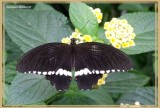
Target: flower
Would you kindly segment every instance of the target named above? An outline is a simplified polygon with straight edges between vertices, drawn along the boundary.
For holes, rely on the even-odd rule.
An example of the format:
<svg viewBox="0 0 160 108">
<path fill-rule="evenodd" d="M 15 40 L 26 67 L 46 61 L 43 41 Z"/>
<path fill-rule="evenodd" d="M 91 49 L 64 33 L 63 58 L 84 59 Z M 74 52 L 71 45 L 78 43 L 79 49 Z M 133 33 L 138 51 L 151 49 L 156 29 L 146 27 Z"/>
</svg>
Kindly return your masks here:
<svg viewBox="0 0 160 108">
<path fill-rule="evenodd" d="M 69 37 L 65 37 L 67 38 L 62 38 L 61 42 L 63 43 L 70 44 L 71 41 Z"/>
<path fill-rule="evenodd" d="M 76 32 L 73 32 L 71 36 L 69 37 L 72 38 L 76 38 L 76 39 L 80 37 L 80 34 Z"/>
<path fill-rule="evenodd" d="M 72 34 L 71 33 L 70 37 L 62 38 L 61 42 L 63 43 L 70 44 L 71 40 L 69 39 L 74 38 L 76 39 L 76 42 L 77 44 L 87 42 L 92 42 L 93 40 L 91 36 L 89 35 L 81 35 L 83 34 L 79 32 L 78 29 L 75 29 L 74 33 L 73 31 Z"/>
<path fill-rule="evenodd" d="M 122 48 L 120 47 L 122 46 L 118 43 L 113 44 L 114 47 L 118 49 Z"/>
<path fill-rule="evenodd" d="M 129 42 L 130 46 L 135 46 L 135 44 L 133 40 L 130 40 Z"/>
<path fill-rule="evenodd" d="M 129 42 L 124 42 L 123 44 L 122 42 L 122 47 L 125 48 L 130 46 Z"/>
<path fill-rule="evenodd" d="M 122 19 L 112 18 L 113 19 L 109 22 L 105 22 L 104 25 L 104 29 L 106 30 L 105 33 L 106 39 L 109 39 L 111 44 L 113 44 L 111 45 L 118 49 L 123 48 L 127 48 L 133 46 L 135 46 L 135 43 L 133 39 L 135 39 L 136 34 L 133 32 L 134 30 L 132 26 L 130 25 L 126 19 Z"/>
<path fill-rule="evenodd" d="M 140 105 L 140 103 L 141 102 L 137 101 L 136 100 L 135 105 Z"/>
<path fill-rule="evenodd" d="M 99 79 L 98 80 L 97 85 L 100 86 L 104 84 L 105 84 L 105 80 L 101 78 Z"/>
<path fill-rule="evenodd" d="M 74 33 L 73 31 L 70 37 L 71 38 L 79 39 L 81 35 L 81 33 L 77 30 L 79 29 L 75 29 Z"/>
<path fill-rule="evenodd" d="M 110 40 L 110 41 L 113 45 L 116 41 L 116 38 L 115 37 L 111 37 Z"/>
<path fill-rule="evenodd" d="M 104 74 L 103 73 L 102 78 L 98 79 L 97 85 L 100 86 L 105 84 L 105 81 L 108 75 L 109 74 Z"/>
<path fill-rule="evenodd" d="M 102 23 L 101 22 L 103 15 L 100 9 L 98 8 L 93 9 L 92 7 L 89 7 L 96 17 L 98 22 L 98 23 Z"/>
<path fill-rule="evenodd" d="M 92 42 L 92 39 L 90 35 L 84 35 L 83 38 L 85 42 Z"/>
<path fill-rule="evenodd" d="M 120 107 L 123 106 L 128 106 L 132 104 L 128 104 L 120 103 Z M 138 101 L 137 101 L 133 104 L 136 106 L 140 106 L 140 102 Z"/>
</svg>

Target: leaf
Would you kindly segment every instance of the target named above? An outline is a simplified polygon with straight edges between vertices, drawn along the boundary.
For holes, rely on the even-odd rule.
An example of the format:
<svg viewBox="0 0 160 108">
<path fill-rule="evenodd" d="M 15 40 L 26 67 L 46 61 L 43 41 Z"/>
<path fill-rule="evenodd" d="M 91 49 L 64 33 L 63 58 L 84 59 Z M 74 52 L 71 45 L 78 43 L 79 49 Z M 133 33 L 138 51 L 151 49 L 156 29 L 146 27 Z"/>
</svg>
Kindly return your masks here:
<svg viewBox="0 0 160 108">
<path fill-rule="evenodd" d="M 100 27 L 99 26 L 98 33 L 98 38 L 104 41 L 105 44 L 109 44 L 110 43 L 108 39 L 106 39 L 105 32 L 104 28 Z"/>
<path fill-rule="evenodd" d="M 5 86 L 5 90 L 3 96 L 3 105 L 5 105 L 8 99 L 8 89 L 10 85 L 6 83 L 5 84 L 4 88 Z"/>
<path fill-rule="evenodd" d="M 96 16 L 94 15 L 86 4 L 82 3 L 71 3 L 69 9 L 69 14 L 71 21 L 75 27 L 76 28 L 84 35 L 89 35 L 95 37 L 99 36 L 98 35 L 98 24 Z"/>
<path fill-rule="evenodd" d="M 87 105 L 96 104 L 94 100 L 93 100 L 81 93 L 81 90 L 78 89 L 77 84 L 74 79 L 71 81 L 71 83 L 69 89 L 68 91 L 67 89 L 67 91 L 60 94 L 55 97 L 55 96 L 53 97 L 52 102 L 53 105 Z"/>
<path fill-rule="evenodd" d="M 129 104 L 135 104 L 136 101 L 139 101 L 141 105 L 155 105 L 155 98 L 156 98 L 157 101 L 157 97 L 155 97 L 155 92 L 155 87 L 138 87 L 134 89 L 129 91 L 122 95 L 120 99 L 119 99 L 117 103 L 120 104 L 120 103 Z"/>
<path fill-rule="evenodd" d="M 95 90 L 91 90 L 87 91 L 88 90 L 83 91 L 78 89 L 77 84 L 75 81 L 72 81 L 69 89 L 63 96 L 64 97 L 60 96 L 61 98 L 56 101 L 52 101 L 54 102 L 51 104 L 58 105 L 56 104 L 60 105 L 58 104 L 69 105 L 111 105 L 111 104 L 113 105 L 114 104 L 112 98 L 108 92 L 104 88 L 100 88 Z"/>
<path fill-rule="evenodd" d="M 126 48 L 122 49 L 122 51 L 128 54 L 138 54 L 146 52 L 153 51 L 155 50 L 155 13 L 149 12 L 141 12 L 137 13 L 131 13 L 125 14 L 120 17 L 120 19 L 126 19 L 130 25 L 134 28 L 134 31 L 136 35 L 134 42 L 135 40 L 135 46 L 133 47 Z"/>
<path fill-rule="evenodd" d="M 30 105 L 46 105 L 43 101 L 41 102 L 33 103 Z"/>
<path fill-rule="evenodd" d="M 11 83 L 17 74 L 15 67 L 16 67 L 16 62 L 12 62 L 8 64 L 5 66 L 5 82 L 7 83 Z"/>
<path fill-rule="evenodd" d="M 5 61 L 6 63 L 13 62 L 13 61 L 18 59 L 18 57 L 24 52 L 21 51 L 19 46 L 16 46 L 18 45 L 14 43 L 8 35 L 9 34 L 5 33 L 5 49 L 7 53 L 6 52 L 7 56 L 7 58 L 5 54 L 5 57 L 6 60 Z"/>
<path fill-rule="evenodd" d="M 95 104 L 95 102 L 87 97 L 79 93 L 78 91 L 68 90 L 61 99 L 60 99 L 51 103 L 54 105 L 88 105 Z"/>
<path fill-rule="evenodd" d="M 120 10 L 131 11 L 135 11 L 133 12 L 138 11 L 148 11 L 149 7 L 146 5 L 141 4 L 129 3 L 131 4 L 126 3 L 124 4 L 122 4 L 118 6 L 118 9 Z"/>
<path fill-rule="evenodd" d="M 120 72 L 118 73 L 110 73 L 107 78 L 106 80 L 106 84 L 104 86 L 109 93 L 115 93 L 113 94 L 121 93 L 125 93 L 127 90 L 132 89 L 136 87 L 144 86 L 149 80 L 149 77 L 148 77 L 144 75 L 132 73 L 126 73 L 128 72 L 124 73 Z"/>
<path fill-rule="evenodd" d="M 93 90 L 85 91 L 81 91 L 82 94 L 95 101 L 96 104 L 103 105 L 113 105 L 114 103 L 111 96 L 110 95 L 107 91 L 108 90 L 106 90 L 102 87 L 99 88 L 94 90 L 93 88 Z"/>
<path fill-rule="evenodd" d="M 70 35 L 71 33 L 71 29 L 68 23 L 68 21 L 66 17 L 62 14 L 54 10 L 38 10 L 20 9 L 6 9 L 5 18 L 5 27 L 7 31 L 7 32 L 11 38 L 23 51 L 24 52 L 26 52 L 31 49 L 42 44 L 52 42 L 60 42 L 63 37 L 66 37 Z"/>
<path fill-rule="evenodd" d="M 40 102 L 48 98 L 52 95 L 55 95 L 57 92 L 55 88 L 53 88 L 49 82 L 49 81 L 46 80 L 44 76 L 37 75 L 33 74 L 23 74 L 19 73 L 15 78 L 12 83 L 9 89 L 8 98 L 7 106 L 8 105 L 19 105 L 32 104 Z"/>
<path fill-rule="evenodd" d="M 34 10 L 54 10 L 51 6 L 43 3 L 36 3 L 35 8 L 34 6 Z"/>
</svg>

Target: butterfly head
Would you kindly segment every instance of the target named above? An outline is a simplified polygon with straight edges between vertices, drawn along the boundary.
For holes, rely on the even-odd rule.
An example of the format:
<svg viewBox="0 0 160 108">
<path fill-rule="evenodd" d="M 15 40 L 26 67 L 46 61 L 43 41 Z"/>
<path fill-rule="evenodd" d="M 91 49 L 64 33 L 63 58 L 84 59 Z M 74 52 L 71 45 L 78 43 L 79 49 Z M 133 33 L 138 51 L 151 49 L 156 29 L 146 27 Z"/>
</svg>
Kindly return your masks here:
<svg viewBox="0 0 160 108">
<path fill-rule="evenodd" d="M 71 38 L 71 44 L 69 45 L 74 46 L 76 43 L 77 39 L 73 38 Z"/>
</svg>

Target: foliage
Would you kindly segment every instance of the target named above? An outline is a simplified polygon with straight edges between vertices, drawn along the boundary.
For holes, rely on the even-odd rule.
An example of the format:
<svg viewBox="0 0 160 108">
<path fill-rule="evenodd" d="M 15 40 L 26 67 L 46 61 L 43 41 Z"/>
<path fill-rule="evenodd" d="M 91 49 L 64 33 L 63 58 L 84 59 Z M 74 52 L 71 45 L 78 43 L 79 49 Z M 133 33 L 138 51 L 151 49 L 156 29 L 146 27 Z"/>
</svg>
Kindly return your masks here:
<svg viewBox="0 0 160 108">
<path fill-rule="evenodd" d="M 136 54 L 152 51 L 156 50 L 155 49 L 155 13 L 149 12 L 142 12 L 140 13 L 132 13 L 123 15 L 119 18 L 126 19 L 127 19 L 127 20 L 134 28 L 135 34 L 136 32 L 135 42 L 136 46 L 134 47 L 130 47 L 122 50 L 126 53 L 129 54 Z"/>
<path fill-rule="evenodd" d="M 126 102 L 130 104 L 134 103 L 135 101 L 139 100 L 139 102 L 143 105 L 155 105 L 155 90 L 154 88 L 156 87 L 138 87 L 136 88 L 135 88 L 126 92 L 126 93 L 121 96 L 117 102 L 118 103 L 126 103 Z"/>
<path fill-rule="evenodd" d="M 155 54 L 155 28 L 155 13 L 150 10 L 150 6 L 148 6 L 137 4 L 122 4 L 118 5 L 119 11 L 123 12 L 123 10 L 128 11 L 128 13 L 122 15 L 116 16 L 122 19 L 126 19 L 133 27 L 136 34 L 135 42 L 136 46 L 127 48 L 121 50 L 130 56 L 135 65 L 134 70 L 124 73 L 121 72 L 117 73 L 113 73 L 109 74 L 106 80 L 106 84 L 96 89 L 88 91 L 84 91 L 78 90 L 76 83 L 72 82 L 68 91 L 61 92 L 54 89 L 46 79 L 42 76 L 29 74 L 25 75 L 23 74 L 17 73 L 15 68 L 17 59 L 23 54 L 33 48 L 42 44 L 50 42 L 60 42 L 63 37 L 67 37 L 71 35 L 72 31 L 74 31 L 74 27 L 80 30 L 83 34 L 87 34 L 92 36 L 95 41 L 102 42 L 109 45 L 109 41 L 105 37 L 103 26 L 104 22 L 108 20 L 109 22 L 109 16 L 115 17 L 112 12 L 118 6 L 111 4 L 96 5 L 90 4 L 87 6 L 85 3 L 71 3 L 70 5 L 61 5 L 63 8 L 63 10 L 55 10 L 55 5 L 48 5 L 41 3 L 37 3 L 34 7 L 33 9 L 12 9 L 6 8 L 5 17 L 5 29 L 6 33 L 5 38 L 6 43 L 5 46 L 5 54 L 7 57 L 5 63 L 5 93 L 3 99 L 3 104 L 8 105 L 51 105 L 49 104 L 58 105 L 118 105 L 121 103 L 125 103 L 134 104 L 135 101 L 139 101 L 142 105 L 151 105 L 155 104 L 155 85 L 154 81 L 158 78 L 154 76 L 154 69 L 155 71 L 154 62 L 158 59 L 154 60 L 153 54 Z M 94 8 L 97 6 L 102 9 L 103 15 L 104 17 L 101 24 L 99 26 L 96 18 L 93 13 L 89 10 L 89 5 Z M 128 5 L 130 5 L 133 7 L 139 7 L 135 10 L 132 10 Z M 63 11 L 68 13 L 67 17 L 63 15 Z M 114 8 L 106 10 L 105 6 L 108 8 L 112 7 Z M 11 4 L 15 6 L 19 4 Z M 11 5 L 10 3 L 5 5 Z M 69 10 L 67 7 L 69 6 Z"/>
</svg>

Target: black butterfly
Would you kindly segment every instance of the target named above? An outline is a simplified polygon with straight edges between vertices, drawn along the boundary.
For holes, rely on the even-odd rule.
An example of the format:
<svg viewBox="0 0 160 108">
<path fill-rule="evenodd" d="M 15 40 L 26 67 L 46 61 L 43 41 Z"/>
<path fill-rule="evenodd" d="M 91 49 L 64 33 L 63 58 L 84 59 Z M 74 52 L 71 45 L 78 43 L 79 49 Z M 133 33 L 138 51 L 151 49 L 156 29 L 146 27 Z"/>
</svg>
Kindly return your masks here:
<svg viewBox="0 0 160 108">
<path fill-rule="evenodd" d="M 122 71 L 126 71 L 132 68 L 132 64 L 130 59 L 121 51 L 111 46 L 105 44 L 94 42 L 88 42 L 84 43 L 76 44 L 76 39 L 72 38 L 70 44 L 58 43 L 48 43 L 37 47 L 31 50 L 22 56 L 17 65 L 17 71 L 23 73 L 30 73 L 42 75 L 45 75 L 52 85 L 56 87 L 57 90 L 67 90 L 69 87 L 72 77 L 75 77 L 76 80 L 79 88 L 84 90 L 88 89 L 92 89 L 93 85 L 97 84 L 99 78 L 101 78 L 104 73 L 117 72 Z M 75 70 L 74 76 L 71 70 Z"/>
</svg>

